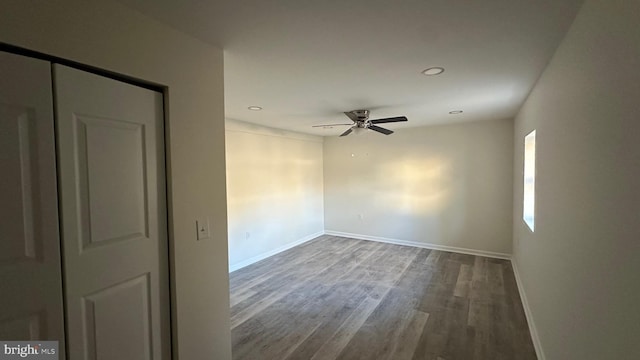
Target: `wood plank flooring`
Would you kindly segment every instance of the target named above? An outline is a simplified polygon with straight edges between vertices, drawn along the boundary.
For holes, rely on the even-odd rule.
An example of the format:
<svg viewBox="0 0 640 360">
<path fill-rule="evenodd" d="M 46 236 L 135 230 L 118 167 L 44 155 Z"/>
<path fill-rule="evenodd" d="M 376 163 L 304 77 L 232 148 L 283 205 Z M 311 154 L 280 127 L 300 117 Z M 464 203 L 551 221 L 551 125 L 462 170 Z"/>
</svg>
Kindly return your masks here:
<svg viewBox="0 0 640 360">
<path fill-rule="evenodd" d="M 303 360 L 353 359 L 500 360 L 537 359 L 534 350 L 510 262 L 504 260 L 331 236 L 322 236 L 311 241 L 230 274 L 233 359 L 268 360 L 298 359 Z"/>
</svg>

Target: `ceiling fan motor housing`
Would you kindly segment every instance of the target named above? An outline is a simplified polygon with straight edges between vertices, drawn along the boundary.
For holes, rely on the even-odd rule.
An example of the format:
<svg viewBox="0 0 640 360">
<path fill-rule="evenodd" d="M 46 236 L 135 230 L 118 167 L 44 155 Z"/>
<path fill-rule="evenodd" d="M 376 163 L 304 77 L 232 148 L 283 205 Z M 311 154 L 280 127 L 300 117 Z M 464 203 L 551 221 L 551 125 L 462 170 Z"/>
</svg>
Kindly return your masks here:
<svg viewBox="0 0 640 360">
<path fill-rule="evenodd" d="M 370 114 L 369 110 L 354 110 L 350 112 L 355 115 L 358 119 L 359 120 L 364 121 L 368 119 Z"/>
</svg>

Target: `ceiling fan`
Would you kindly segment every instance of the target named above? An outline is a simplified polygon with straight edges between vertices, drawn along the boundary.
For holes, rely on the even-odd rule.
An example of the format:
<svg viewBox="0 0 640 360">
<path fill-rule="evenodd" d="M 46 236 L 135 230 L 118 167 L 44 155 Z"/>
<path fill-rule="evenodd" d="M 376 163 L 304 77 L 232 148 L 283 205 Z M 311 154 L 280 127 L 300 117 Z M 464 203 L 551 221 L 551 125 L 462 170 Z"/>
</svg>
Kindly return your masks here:
<svg viewBox="0 0 640 360">
<path fill-rule="evenodd" d="M 351 119 L 354 122 L 350 124 L 339 124 L 317 125 L 311 127 L 327 127 L 334 126 L 351 125 L 351 127 L 339 136 L 345 136 L 355 131 L 360 131 L 368 129 L 387 135 L 393 134 L 393 131 L 377 126 L 376 124 L 396 122 L 403 122 L 409 120 L 404 116 L 370 120 L 369 119 L 370 110 L 352 110 L 354 111 L 344 112 L 345 115 Z"/>
</svg>

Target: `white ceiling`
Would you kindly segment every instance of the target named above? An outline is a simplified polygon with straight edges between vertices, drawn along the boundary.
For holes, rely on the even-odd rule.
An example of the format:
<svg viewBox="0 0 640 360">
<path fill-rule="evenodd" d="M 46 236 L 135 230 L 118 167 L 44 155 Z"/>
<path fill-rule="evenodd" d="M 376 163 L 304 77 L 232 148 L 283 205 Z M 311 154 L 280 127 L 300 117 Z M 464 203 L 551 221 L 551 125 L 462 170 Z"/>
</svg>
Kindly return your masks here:
<svg viewBox="0 0 640 360">
<path fill-rule="evenodd" d="M 509 118 L 514 116 L 557 47 L 577 12 L 582 0 L 352 0 L 348 1 L 262 0 L 210 1 L 200 0 L 119 0 L 125 4 L 193 36 L 224 49 L 225 73 L 225 109 L 227 118 L 318 135 L 338 135 L 348 127 L 327 129 L 310 127 L 317 124 L 350 122 L 341 112 L 363 108 L 372 110 L 371 119 L 404 115 L 410 119 L 407 123 L 385 124 L 389 129 L 456 122 Z M 422 69 L 438 65 L 446 69 L 442 75 L 428 77 L 421 74 Z M 246 108 L 253 105 L 264 107 L 262 111 L 251 111 Z M 462 115 L 448 115 L 450 110 L 464 110 Z"/>
</svg>

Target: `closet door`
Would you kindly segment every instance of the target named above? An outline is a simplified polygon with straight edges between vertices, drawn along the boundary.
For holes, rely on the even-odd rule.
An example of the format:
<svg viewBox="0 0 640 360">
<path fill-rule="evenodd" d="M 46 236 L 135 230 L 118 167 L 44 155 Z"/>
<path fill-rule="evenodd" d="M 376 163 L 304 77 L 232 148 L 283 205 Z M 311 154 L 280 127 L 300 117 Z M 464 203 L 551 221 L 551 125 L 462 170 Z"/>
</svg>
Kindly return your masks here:
<svg viewBox="0 0 640 360">
<path fill-rule="evenodd" d="M 50 63 L 17 55 L 0 52 L 0 340 L 60 340 L 59 348 L 64 359 L 64 338 L 59 231 L 58 223 L 54 129 Z"/>
<path fill-rule="evenodd" d="M 170 359 L 168 264 L 166 221 L 162 94 L 156 92 L 60 65 L 54 65 L 59 174 L 67 317 L 68 359 L 126 360 Z"/>
</svg>

